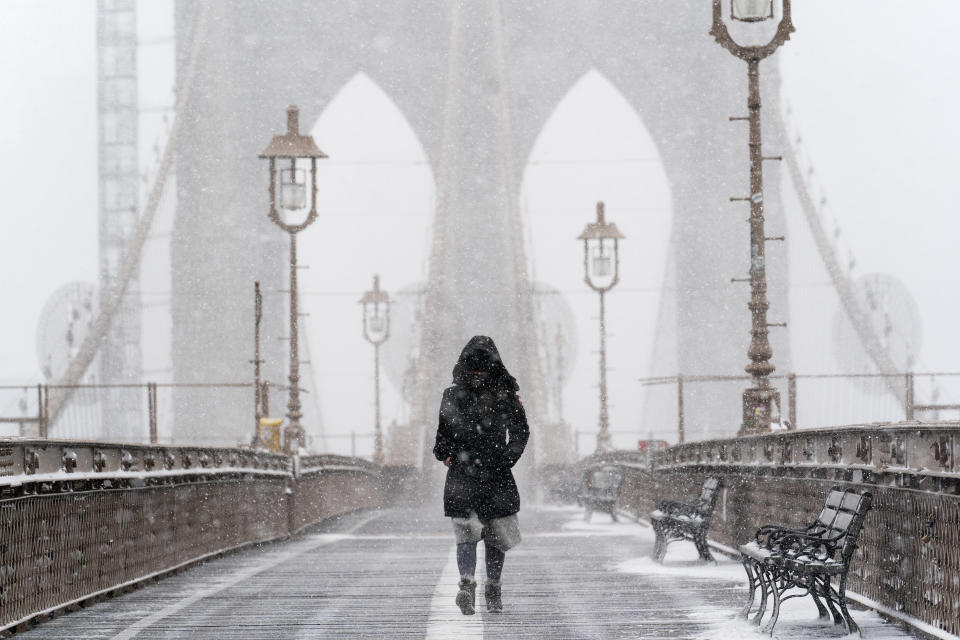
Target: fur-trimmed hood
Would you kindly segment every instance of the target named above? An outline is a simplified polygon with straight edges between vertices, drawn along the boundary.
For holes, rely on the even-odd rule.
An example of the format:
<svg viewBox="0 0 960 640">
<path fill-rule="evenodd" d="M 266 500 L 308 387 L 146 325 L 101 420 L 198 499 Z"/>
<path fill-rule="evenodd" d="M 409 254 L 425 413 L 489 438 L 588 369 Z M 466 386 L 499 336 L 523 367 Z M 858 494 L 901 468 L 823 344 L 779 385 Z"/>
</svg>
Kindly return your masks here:
<svg viewBox="0 0 960 640">
<path fill-rule="evenodd" d="M 453 370 L 453 383 L 460 385 L 468 385 L 468 371 L 486 371 L 490 376 L 487 386 L 504 389 L 515 393 L 520 387 L 515 379 L 507 370 L 503 364 L 500 354 L 493 340 L 487 336 L 478 335 L 473 337 L 463 349 Z"/>
</svg>

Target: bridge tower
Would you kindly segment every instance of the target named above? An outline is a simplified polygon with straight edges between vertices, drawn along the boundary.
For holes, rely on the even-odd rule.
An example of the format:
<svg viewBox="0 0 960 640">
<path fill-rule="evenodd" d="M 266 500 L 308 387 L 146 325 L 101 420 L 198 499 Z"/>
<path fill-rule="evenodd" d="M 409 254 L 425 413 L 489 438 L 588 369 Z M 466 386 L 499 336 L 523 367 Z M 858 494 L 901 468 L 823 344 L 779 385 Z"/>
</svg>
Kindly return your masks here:
<svg viewBox="0 0 960 640">
<path fill-rule="evenodd" d="M 137 75 L 137 37 L 136 0 L 99 0 L 97 8 L 99 144 L 98 166 L 99 174 L 99 278 L 102 308 L 120 268 L 123 254 L 133 235 L 138 221 L 139 197 L 138 131 L 139 115 Z M 138 277 L 133 277 L 123 295 L 118 312 L 113 318 L 99 354 L 99 370 L 94 374 L 97 382 L 104 384 L 140 384 L 142 369 L 141 338 L 141 303 Z M 101 389 L 103 423 L 101 436 L 111 441 L 137 441 L 142 435 L 141 393 L 125 388 Z"/>
<path fill-rule="evenodd" d="M 568 435 L 540 432 L 541 385 L 517 196 L 526 161 L 544 124 L 571 86 L 592 68 L 607 76 L 639 114 L 658 148 L 671 187 L 674 215 L 667 299 L 659 326 L 667 344 L 660 374 L 741 374 L 749 337 L 748 292 L 729 282 L 749 269 L 747 214 L 727 199 L 748 189 L 745 135 L 726 119 L 741 112 L 746 88 L 737 62 L 717 48 L 709 36 L 709 8 L 689 3 L 603 3 L 592 0 L 428 0 L 377 4 L 357 0 L 280 1 L 249 3 L 208 3 L 210 18 L 194 80 L 194 97 L 178 147 L 178 206 L 172 248 L 174 375 L 178 383 L 232 379 L 247 366 L 253 329 L 247 323 L 250 281 L 261 279 L 265 291 L 283 289 L 283 244 L 264 214 L 263 175 L 256 156 L 288 104 L 298 104 L 307 127 L 356 72 L 363 71 L 391 97 L 421 141 L 436 178 L 437 196 L 432 249 L 411 429 L 390 435 L 389 461 L 419 465 L 431 443 L 440 396 L 462 345 L 475 333 L 489 334 L 500 346 L 507 366 L 517 374 L 534 426 L 534 449 L 540 464 L 566 460 L 573 450 Z M 207 440 L 236 443 L 238 430 L 210 433 L 211 425 L 248 424 L 242 407 L 219 405 L 185 390 L 178 394 L 175 440 L 188 440 L 201 429 Z M 739 393 L 720 396 L 707 390 L 689 390 L 685 401 L 688 422 L 739 418 Z M 268 318 L 263 330 L 267 378 L 283 379 L 282 318 Z M 770 256 L 771 317 L 786 316 L 786 253 Z M 778 169 L 768 169 L 765 198 L 771 236 L 783 231 Z M 178 43 L 188 43 L 198 2 L 177 0 Z M 785 331 L 773 337 L 774 361 L 782 370 L 789 367 Z M 765 98 L 776 94 L 775 61 L 764 62 Z M 178 44 L 181 65 L 187 54 L 186 44 Z"/>
</svg>

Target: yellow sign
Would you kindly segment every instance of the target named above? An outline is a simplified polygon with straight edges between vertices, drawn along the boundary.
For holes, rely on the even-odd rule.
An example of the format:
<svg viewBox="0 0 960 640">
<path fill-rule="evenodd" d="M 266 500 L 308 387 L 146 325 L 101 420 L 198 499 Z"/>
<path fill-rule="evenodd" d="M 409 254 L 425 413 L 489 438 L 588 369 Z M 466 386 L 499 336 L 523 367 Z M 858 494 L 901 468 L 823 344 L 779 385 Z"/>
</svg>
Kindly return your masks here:
<svg viewBox="0 0 960 640">
<path fill-rule="evenodd" d="M 271 418 L 265 417 L 260 419 L 260 429 L 259 438 L 261 442 L 268 449 L 274 452 L 280 452 L 282 443 L 281 432 L 281 426 L 284 418 Z"/>
</svg>

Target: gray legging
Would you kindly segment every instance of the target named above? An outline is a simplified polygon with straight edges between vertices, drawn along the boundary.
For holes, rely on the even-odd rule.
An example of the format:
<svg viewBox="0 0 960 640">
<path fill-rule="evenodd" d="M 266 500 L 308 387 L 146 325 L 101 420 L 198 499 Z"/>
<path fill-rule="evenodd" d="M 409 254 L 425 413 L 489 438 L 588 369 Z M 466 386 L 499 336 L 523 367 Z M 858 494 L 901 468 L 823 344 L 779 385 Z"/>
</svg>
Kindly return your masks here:
<svg viewBox="0 0 960 640">
<path fill-rule="evenodd" d="M 476 542 L 457 544 L 457 562 L 461 577 L 474 577 L 477 559 Z M 486 573 L 488 580 L 500 580 L 505 558 L 505 552 L 498 549 L 485 540 L 485 555 Z"/>
</svg>

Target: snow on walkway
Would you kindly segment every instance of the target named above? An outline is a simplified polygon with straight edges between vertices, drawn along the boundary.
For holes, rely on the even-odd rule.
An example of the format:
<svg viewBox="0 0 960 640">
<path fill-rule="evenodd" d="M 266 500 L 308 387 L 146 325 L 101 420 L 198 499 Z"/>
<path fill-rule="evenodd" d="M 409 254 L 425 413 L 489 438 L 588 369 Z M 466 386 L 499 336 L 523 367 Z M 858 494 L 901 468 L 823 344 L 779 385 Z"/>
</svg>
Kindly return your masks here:
<svg viewBox="0 0 960 640">
<path fill-rule="evenodd" d="M 519 516 L 525 541 L 506 556 L 503 593 L 505 610 L 502 614 L 487 614 L 479 592 L 476 615 L 464 618 L 454 605 L 457 577 L 452 531 L 439 509 L 407 510 L 398 509 L 348 515 L 288 541 L 254 548 L 198 565 L 139 590 L 41 624 L 19 637 L 86 640 L 207 639 L 277 640 L 326 638 L 340 640 L 400 639 L 571 640 L 720 640 L 768 637 L 732 619 L 746 595 L 745 580 L 740 564 L 719 556 L 717 565 L 698 565 L 692 543 L 671 544 L 663 567 L 649 560 L 653 539 L 651 528 L 625 519 L 614 524 L 606 514 L 595 514 L 591 523 L 583 522 L 583 511 L 569 507 L 525 507 Z M 784 640 L 843 637 L 841 630 L 820 624 L 805 602 L 787 602 L 775 637 Z M 853 612 L 867 640 L 891 640 L 912 637 L 865 611 Z M 483 586 L 483 545 L 478 552 L 478 582 Z"/>
<path fill-rule="evenodd" d="M 740 562 L 712 550 L 717 563 L 701 563 L 693 543 L 677 542 L 669 546 L 662 566 L 648 556 L 636 557 L 616 564 L 614 569 L 620 572 L 663 580 L 679 578 L 694 579 L 704 584 L 736 585 L 738 598 L 726 606 L 705 605 L 700 615 L 705 619 L 714 620 L 707 629 L 699 634 L 696 640 L 742 640 L 746 638 L 765 638 L 770 637 L 748 622 L 736 619 L 733 614 L 743 606 L 748 591 L 745 572 Z M 778 640 L 810 640 L 816 638 L 857 638 L 856 633 L 849 637 L 844 627 L 835 627 L 831 621 L 825 623 L 818 618 L 818 612 L 811 598 L 795 598 L 784 603 L 772 638 Z M 884 620 L 876 612 L 851 609 L 851 614 L 861 629 L 864 640 L 901 640 L 915 637 L 899 627 Z M 652 530 L 648 530 L 651 544 L 653 540 Z"/>
</svg>

